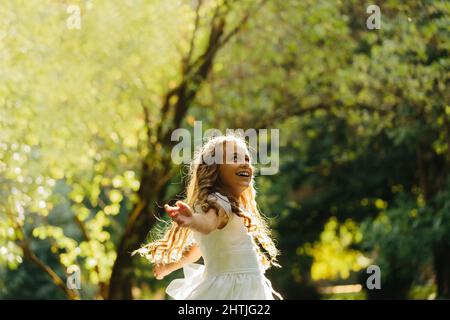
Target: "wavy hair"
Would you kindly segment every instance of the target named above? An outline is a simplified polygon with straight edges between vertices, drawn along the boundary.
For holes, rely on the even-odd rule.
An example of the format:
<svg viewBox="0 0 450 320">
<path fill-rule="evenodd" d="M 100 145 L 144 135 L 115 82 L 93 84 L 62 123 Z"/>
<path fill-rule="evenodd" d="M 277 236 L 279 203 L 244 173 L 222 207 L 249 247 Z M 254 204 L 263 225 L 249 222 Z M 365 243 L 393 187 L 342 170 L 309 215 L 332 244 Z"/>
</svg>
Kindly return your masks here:
<svg viewBox="0 0 450 320">
<path fill-rule="evenodd" d="M 248 150 L 245 140 L 239 136 L 228 134 L 211 138 L 195 153 L 194 158 L 190 165 L 188 177 L 185 202 L 197 213 L 206 212 L 213 207 L 218 214 L 219 207 L 216 201 L 209 196 L 216 192 L 223 193 L 218 185 L 219 177 L 219 164 L 215 163 L 209 164 L 205 162 L 206 157 L 214 157 L 217 149 L 229 142 L 240 144 Z M 256 249 L 261 262 L 265 269 L 273 265 L 279 267 L 276 258 L 279 253 L 271 236 L 266 219 L 259 210 L 255 200 L 256 194 L 253 177 L 250 186 L 242 192 L 239 199 L 235 199 L 232 195 L 224 194 L 229 200 L 233 213 L 242 218 L 245 226 L 254 240 Z M 133 255 L 137 253 L 154 263 L 160 263 L 165 264 L 179 261 L 185 252 L 195 243 L 192 230 L 186 227 L 182 227 L 172 220 L 161 238 L 145 245 L 133 252 Z"/>
</svg>

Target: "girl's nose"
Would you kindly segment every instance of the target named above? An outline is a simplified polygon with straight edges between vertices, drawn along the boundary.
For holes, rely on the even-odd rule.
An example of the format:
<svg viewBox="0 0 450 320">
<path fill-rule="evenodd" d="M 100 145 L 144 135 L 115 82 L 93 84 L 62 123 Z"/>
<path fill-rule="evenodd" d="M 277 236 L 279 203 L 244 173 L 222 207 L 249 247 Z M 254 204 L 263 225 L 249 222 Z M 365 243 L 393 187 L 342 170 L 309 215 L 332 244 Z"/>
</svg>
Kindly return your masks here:
<svg viewBox="0 0 450 320">
<path fill-rule="evenodd" d="M 253 171 L 253 167 L 249 161 L 248 160 L 240 166 L 241 169 L 245 169 L 248 170 L 248 168 L 251 172 L 252 174 L 254 170 Z"/>
</svg>

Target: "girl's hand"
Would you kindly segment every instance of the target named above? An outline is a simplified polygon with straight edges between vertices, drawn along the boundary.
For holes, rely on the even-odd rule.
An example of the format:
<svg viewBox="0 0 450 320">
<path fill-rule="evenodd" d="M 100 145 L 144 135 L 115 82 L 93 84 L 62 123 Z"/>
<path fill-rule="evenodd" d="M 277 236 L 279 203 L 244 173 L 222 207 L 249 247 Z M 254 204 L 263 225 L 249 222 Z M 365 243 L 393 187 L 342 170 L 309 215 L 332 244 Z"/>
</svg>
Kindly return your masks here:
<svg viewBox="0 0 450 320">
<path fill-rule="evenodd" d="M 172 272 L 172 271 L 169 265 L 163 264 L 158 264 L 154 266 L 153 274 L 156 279 L 160 280 L 164 278 L 164 277 Z"/>
<path fill-rule="evenodd" d="M 191 226 L 193 219 L 193 214 L 192 210 L 189 205 L 181 201 L 177 201 L 175 206 L 173 207 L 166 204 L 164 207 L 170 218 L 176 222 L 179 225 L 183 227 L 187 227 Z"/>
</svg>

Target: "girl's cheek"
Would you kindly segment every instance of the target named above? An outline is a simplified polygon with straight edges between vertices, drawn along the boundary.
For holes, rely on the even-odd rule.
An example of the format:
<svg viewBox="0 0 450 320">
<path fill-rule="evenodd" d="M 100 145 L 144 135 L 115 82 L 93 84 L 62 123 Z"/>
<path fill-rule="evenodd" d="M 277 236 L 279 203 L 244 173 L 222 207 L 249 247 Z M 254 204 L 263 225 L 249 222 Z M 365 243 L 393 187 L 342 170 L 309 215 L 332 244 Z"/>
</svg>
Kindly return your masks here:
<svg viewBox="0 0 450 320">
<path fill-rule="evenodd" d="M 223 181 L 226 180 L 226 169 L 224 164 L 220 164 L 219 167 L 219 179 Z"/>
<path fill-rule="evenodd" d="M 231 181 L 233 178 L 233 177 L 235 170 L 234 166 L 232 164 L 226 165 L 228 164 L 224 164 L 222 169 L 220 173 L 222 176 L 223 180 L 227 181 Z"/>
</svg>

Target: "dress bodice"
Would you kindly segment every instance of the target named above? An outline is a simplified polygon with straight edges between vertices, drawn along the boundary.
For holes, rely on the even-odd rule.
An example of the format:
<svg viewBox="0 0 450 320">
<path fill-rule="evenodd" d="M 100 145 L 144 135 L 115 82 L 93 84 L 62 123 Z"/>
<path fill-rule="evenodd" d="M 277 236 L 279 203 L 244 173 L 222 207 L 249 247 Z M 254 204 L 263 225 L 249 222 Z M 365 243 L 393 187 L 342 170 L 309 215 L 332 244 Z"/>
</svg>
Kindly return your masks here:
<svg viewBox="0 0 450 320">
<path fill-rule="evenodd" d="M 206 235 L 194 231 L 194 238 L 200 248 L 205 264 L 205 272 L 209 275 L 236 273 L 263 272 L 263 268 L 256 251 L 256 246 L 252 237 L 247 231 L 242 219 L 231 211 L 231 206 L 227 198 L 219 193 L 211 195 L 216 199 L 217 204 L 221 206 L 229 217 L 227 224 L 221 229 L 217 229 Z"/>
</svg>

